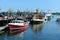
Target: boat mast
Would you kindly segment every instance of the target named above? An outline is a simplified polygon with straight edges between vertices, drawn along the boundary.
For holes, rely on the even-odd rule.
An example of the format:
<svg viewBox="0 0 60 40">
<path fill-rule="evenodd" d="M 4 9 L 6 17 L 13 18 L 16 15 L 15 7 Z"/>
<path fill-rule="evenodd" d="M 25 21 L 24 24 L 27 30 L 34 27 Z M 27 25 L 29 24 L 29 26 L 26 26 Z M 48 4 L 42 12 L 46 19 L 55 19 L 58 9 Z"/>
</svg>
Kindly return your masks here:
<svg viewBox="0 0 60 40">
<path fill-rule="evenodd" d="M 0 9 L 0 14 L 1 12 L 1 7 Z"/>
<path fill-rule="evenodd" d="M 33 20 L 34 19 L 38 19 L 39 17 L 39 10 L 37 8 L 36 11 L 34 14 Z"/>
<path fill-rule="evenodd" d="M 26 20 L 26 12 L 24 10 L 23 19 L 24 20 Z"/>
<path fill-rule="evenodd" d="M 50 10 L 48 10 L 47 13 L 50 14 Z"/>
</svg>

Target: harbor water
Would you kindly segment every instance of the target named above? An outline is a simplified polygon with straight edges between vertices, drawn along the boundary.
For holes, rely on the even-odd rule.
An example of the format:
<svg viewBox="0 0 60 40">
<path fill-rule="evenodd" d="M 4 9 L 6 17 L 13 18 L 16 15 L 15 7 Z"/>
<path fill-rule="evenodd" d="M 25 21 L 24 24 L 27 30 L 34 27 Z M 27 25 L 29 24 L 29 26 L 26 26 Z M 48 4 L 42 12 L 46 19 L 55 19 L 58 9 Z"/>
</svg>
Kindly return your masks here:
<svg viewBox="0 0 60 40">
<path fill-rule="evenodd" d="M 25 31 L 21 33 L 13 34 L 11 35 L 6 32 L 1 34 L 0 35 L 0 40 L 60 40 L 60 22 L 56 22 L 56 16 L 55 16 L 50 20 L 41 24 L 30 25 L 28 29 Z M 7 29 L 7 31 L 8 31 L 8 30 Z"/>
</svg>

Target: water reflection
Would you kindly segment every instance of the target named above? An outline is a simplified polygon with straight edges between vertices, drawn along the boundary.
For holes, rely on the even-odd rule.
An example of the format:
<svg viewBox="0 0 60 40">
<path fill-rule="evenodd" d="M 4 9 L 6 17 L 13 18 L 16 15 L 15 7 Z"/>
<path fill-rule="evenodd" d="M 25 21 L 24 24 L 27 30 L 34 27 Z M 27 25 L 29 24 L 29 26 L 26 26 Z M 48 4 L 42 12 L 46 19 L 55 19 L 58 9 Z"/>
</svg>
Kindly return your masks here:
<svg viewBox="0 0 60 40">
<path fill-rule="evenodd" d="M 0 40 L 4 40 L 4 34 L 0 34 Z"/>
<path fill-rule="evenodd" d="M 14 35 L 14 34 L 11 35 L 10 33 L 9 36 L 7 32 L 3 34 L 0 34 L 0 40 L 23 40 L 24 38 L 24 32 L 18 33 Z"/>
<path fill-rule="evenodd" d="M 37 24 L 31 25 L 31 29 L 36 32 L 41 31 L 43 27 L 43 23 L 39 24 Z"/>
<path fill-rule="evenodd" d="M 20 40 L 18 39 L 23 40 L 24 38 L 24 32 L 21 33 L 16 35 L 13 35 L 6 37 L 5 38 L 13 40 Z"/>
<path fill-rule="evenodd" d="M 8 32 L 8 36 L 12 36 L 23 33 L 24 32 L 18 32 L 12 33 Z"/>
</svg>

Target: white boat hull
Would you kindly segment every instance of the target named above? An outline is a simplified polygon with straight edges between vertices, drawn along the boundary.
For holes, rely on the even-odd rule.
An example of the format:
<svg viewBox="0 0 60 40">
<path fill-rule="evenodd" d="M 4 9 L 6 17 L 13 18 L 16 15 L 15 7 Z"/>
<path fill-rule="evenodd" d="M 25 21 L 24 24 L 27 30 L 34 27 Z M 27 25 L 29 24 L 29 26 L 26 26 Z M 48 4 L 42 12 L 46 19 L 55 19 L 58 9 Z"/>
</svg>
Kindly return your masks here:
<svg viewBox="0 0 60 40">
<path fill-rule="evenodd" d="M 30 24 L 39 24 L 43 23 L 44 20 L 42 19 L 34 19 L 30 21 Z"/>
</svg>

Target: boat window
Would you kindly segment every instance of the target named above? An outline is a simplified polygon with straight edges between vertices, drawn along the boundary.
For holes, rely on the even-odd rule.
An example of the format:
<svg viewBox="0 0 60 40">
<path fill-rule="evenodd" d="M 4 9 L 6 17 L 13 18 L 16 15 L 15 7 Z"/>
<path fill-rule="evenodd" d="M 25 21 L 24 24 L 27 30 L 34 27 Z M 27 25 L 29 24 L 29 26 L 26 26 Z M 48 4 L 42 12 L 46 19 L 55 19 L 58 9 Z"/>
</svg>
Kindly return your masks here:
<svg viewBox="0 0 60 40">
<path fill-rule="evenodd" d="M 11 21 L 11 23 L 15 23 L 15 21 Z"/>
<path fill-rule="evenodd" d="M 24 23 L 24 21 L 11 21 L 11 23 Z"/>
<path fill-rule="evenodd" d="M 25 23 L 23 21 L 19 23 Z"/>
<path fill-rule="evenodd" d="M 20 23 L 19 21 L 18 23 Z"/>
<path fill-rule="evenodd" d="M 20 23 L 18 20 L 16 23 Z"/>
</svg>

